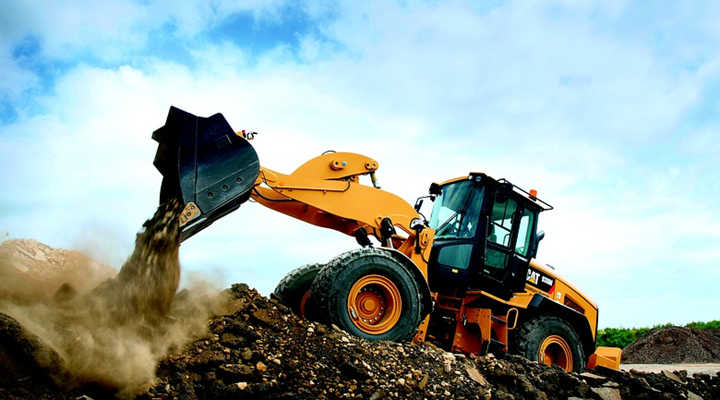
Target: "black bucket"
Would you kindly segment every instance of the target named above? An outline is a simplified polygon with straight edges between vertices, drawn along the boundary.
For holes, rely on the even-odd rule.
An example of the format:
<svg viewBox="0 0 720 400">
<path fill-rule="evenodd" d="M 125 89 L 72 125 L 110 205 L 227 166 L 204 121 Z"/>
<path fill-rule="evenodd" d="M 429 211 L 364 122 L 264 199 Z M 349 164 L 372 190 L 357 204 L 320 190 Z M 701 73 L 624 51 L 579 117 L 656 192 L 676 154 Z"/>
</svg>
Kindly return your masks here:
<svg viewBox="0 0 720 400">
<path fill-rule="evenodd" d="M 255 150 L 245 138 L 236 134 L 222 115 L 218 113 L 206 118 L 196 116 L 171 106 L 165 125 L 154 132 L 152 138 L 160 143 L 153 163 L 163 176 L 160 194 L 160 203 L 173 199 L 178 199 L 183 202 L 185 209 L 181 218 L 182 241 L 208 226 L 214 221 L 235 210 L 248 199 L 259 172 L 259 161 Z"/>
</svg>

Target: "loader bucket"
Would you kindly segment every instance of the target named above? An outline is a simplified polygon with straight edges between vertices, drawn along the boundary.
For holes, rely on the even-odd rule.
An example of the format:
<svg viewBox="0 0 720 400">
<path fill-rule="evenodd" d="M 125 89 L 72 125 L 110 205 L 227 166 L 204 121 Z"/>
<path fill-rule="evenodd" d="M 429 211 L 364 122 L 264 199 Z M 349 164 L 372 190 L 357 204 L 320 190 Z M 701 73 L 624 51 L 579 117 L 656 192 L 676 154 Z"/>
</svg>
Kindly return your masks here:
<svg viewBox="0 0 720 400">
<path fill-rule="evenodd" d="M 180 218 L 181 238 L 184 240 L 210 225 L 214 221 L 235 210 L 248 199 L 259 172 L 259 162 L 256 152 L 246 139 L 236 134 L 222 115 L 218 113 L 206 118 L 196 116 L 172 106 L 169 111 L 165 125 L 154 132 L 152 138 L 159 143 L 153 163 L 163 176 L 160 193 L 160 204 L 175 198 L 183 202 L 184 210 Z"/>
</svg>

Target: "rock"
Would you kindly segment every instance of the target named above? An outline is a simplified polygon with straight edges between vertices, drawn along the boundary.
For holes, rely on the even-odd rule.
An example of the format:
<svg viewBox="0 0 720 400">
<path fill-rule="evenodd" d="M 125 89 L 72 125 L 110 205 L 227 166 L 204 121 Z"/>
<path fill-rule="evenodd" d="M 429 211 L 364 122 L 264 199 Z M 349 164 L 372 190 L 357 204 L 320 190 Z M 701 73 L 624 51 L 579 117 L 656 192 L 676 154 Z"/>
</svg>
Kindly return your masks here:
<svg viewBox="0 0 720 400">
<path fill-rule="evenodd" d="M 263 372 L 267 371 L 267 367 L 262 361 L 258 361 L 256 364 L 256 368 L 259 372 L 263 373 Z"/>
<path fill-rule="evenodd" d="M 489 386 L 487 381 L 477 369 L 478 368 L 466 366 L 466 371 L 469 377 L 473 380 L 481 385 L 481 386 L 485 387 Z"/>
<path fill-rule="evenodd" d="M 704 400 L 703 397 L 700 396 L 696 394 L 691 391 L 689 391 L 688 390 L 687 395 L 688 400 Z"/>
<path fill-rule="evenodd" d="M 45 375 L 54 376 L 62 373 L 63 367 L 63 360 L 60 355 L 36 335 L 28 331 L 14 318 L 8 315 L 0 313 L 0 384 L 14 384 L 17 379 L 34 375 Z"/>
<path fill-rule="evenodd" d="M 274 320 L 266 309 L 260 309 L 258 310 L 257 310 L 252 313 L 252 317 L 261 322 L 271 327 L 274 321 Z"/>
<path fill-rule="evenodd" d="M 618 389 L 603 387 L 600 388 L 591 388 L 591 390 L 599 396 L 603 400 L 623 400 Z"/>
<path fill-rule="evenodd" d="M 385 392 L 381 390 L 374 391 L 370 398 L 370 400 L 377 400 L 381 399 L 385 397 Z"/>
<path fill-rule="evenodd" d="M 429 378 L 428 374 L 424 374 L 423 377 L 419 383 L 418 386 L 421 390 L 425 389 L 426 386 L 428 382 Z"/>
<path fill-rule="evenodd" d="M 455 356 L 451 353 L 444 353 L 442 357 L 443 367 L 444 371 L 447 373 L 451 372 L 453 364 L 455 360 Z"/>
<path fill-rule="evenodd" d="M 220 337 L 220 342 L 224 345 L 230 347 L 237 347 L 241 345 L 245 342 L 245 338 L 243 337 L 239 337 L 236 335 L 232 333 L 223 333 Z"/>
<path fill-rule="evenodd" d="M 235 385 L 239 390 L 243 390 L 247 388 L 248 385 L 247 382 L 237 382 Z"/>
<path fill-rule="evenodd" d="M 191 359 L 190 363 L 195 366 L 214 366 L 219 365 L 225 362 L 225 357 L 224 353 L 217 351 L 208 351 L 204 352 L 199 352 L 198 356 Z"/>
<path fill-rule="evenodd" d="M 678 377 L 678 376 L 671 372 L 667 370 L 662 370 L 662 374 L 666 377 L 678 383 L 683 384 L 685 383 Z"/>
<path fill-rule="evenodd" d="M 608 378 L 598 375 L 588 372 L 584 372 L 580 374 L 578 374 L 582 377 L 594 382 L 600 383 L 606 381 L 607 379 Z"/>
<path fill-rule="evenodd" d="M 231 379 L 237 379 L 246 377 L 251 375 L 254 373 L 254 369 L 250 366 L 242 364 L 226 364 L 219 367 L 219 371 L 223 377 Z"/>
</svg>

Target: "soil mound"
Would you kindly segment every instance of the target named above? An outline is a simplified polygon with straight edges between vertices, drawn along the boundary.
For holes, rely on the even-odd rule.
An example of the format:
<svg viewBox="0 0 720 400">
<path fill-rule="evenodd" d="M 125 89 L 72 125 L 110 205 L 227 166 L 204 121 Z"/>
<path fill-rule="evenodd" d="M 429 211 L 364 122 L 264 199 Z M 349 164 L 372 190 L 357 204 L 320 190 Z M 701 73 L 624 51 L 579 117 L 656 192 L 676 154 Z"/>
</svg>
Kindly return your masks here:
<svg viewBox="0 0 720 400">
<path fill-rule="evenodd" d="M 564 372 L 517 356 L 470 356 L 448 353 L 430 344 L 416 345 L 387 342 L 370 342 L 353 336 L 333 326 L 326 326 L 300 318 L 276 300 L 263 297 L 243 284 L 238 284 L 222 293 L 222 312 L 207 320 L 208 332 L 173 351 L 157 365 L 155 379 L 138 395 L 138 399 L 222 399 L 226 398 L 267 399 L 330 399 L 345 398 L 368 399 L 565 399 L 569 398 L 603 400 L 614 399 L 720 399 L 720 376 L 697 375 L 692 378 L 682 371 L 658 373 L 600 371 L 580 374 Z M 31 366 L 24 370 L 26 375 L 7 384 L 0 383 L 0 398 L 105 398 L 109 394 L 90 384 L 70 389 L 57 385 L 45 377 L 47 369 Z M 175 304 L 181 304 L 188 292 L 182 292 L 176 296 Z"/>
<path fill-rule="evenodd" d="M 658 364 L 720 362 L 720 338 L 711 332 L 681 327 L 674 326 L 652 330 L 636 341 L 627 346 L 623 351 L 622 362 L 627 363 L 654 363 Z"/>
<path fill-rule="evenodd" d="M 93 288 L 103 281 L 114 276 L 117 271 L 113 268 L 98 262 L 77 251 L 56 249 L 34 240 L 28 239 L 13 239 L 5 241 L 0 244 L 0 299 L 11 299 L 15 302 L 22 302 L 27 303 L 45 301 L 49 299 L 64 283 L 76 290 L 82 292 Z"/>
<path fill-rule="evenodd" d="M 31 243 L 40 253 L 30 253 L 33 264 L 24 271 L 27 275 L 0 297 L 0 358 L 3 368 L 0 372 L 12 379 L 27 379 L 40 387 L 49 379 L 58 388 L 68 390 L 93 385 L 92 393 L 130 397 L 141 391 L 143 385 L 153 378 L 157 362 L 171 350 L 185 344 L 189 338 L 204 334 L 214 300 L 200 290 L 181 292 L 175 301 L 180 273 L 178 250 L 180 244 L 178 218 L 181 209 L 179 202 L 170 202 L 160 206 L 154 216 L 143 224 L 143 229 L 136 237 L 135 250 L 115 277 L 104 281 L 94 289 L 79 291 L 72 284 L 53 281 L 51 286 L 42 285 L 38 288 L 32 274 L 63 268 L 68 271 L 74 266 L 82 272 L 85 258 L 71 252 L 49 250 L 47 246 Z M 29 388 L 29 392 L 9 392 L 20 398 L 35 398 L 42 395 Z M 10 258 L 5 270 L 21 270 L 30 264 L 12 264 L 16 258 Z M 73 254 L 74 258 L 56 263 L 57 254 Z M 46 290 L 58 286 L 57 292 Z"/>
<path fill-rule="evenodd" d="M 720 398 L 720 377 L 704 376 L 689 378 L 685 372 L 652 374 L 606 371 L 578 374 L 567 374 L 557 368 L 550 367 L 516 356 L 471 356 L 448 353 L 429 343 L 421 345 L 387 342 L 370 342 L 350 335 L 334 326 L 326 326 L 300 318 L 276 300 L 263 297 L 242 283 L 228 289 L 232 312 L 210 319 L 208 335 L 192 342 L 180 352 L 170 355 L 160 363 L 157 372 L 158 380 L 140 399 L 160 398 L 334 399 L 338 398 L 381 399 L 562 399 L 574 397 L 582 399 L 686 399 L 698 395 L 705 399 Z"/>
</svg>

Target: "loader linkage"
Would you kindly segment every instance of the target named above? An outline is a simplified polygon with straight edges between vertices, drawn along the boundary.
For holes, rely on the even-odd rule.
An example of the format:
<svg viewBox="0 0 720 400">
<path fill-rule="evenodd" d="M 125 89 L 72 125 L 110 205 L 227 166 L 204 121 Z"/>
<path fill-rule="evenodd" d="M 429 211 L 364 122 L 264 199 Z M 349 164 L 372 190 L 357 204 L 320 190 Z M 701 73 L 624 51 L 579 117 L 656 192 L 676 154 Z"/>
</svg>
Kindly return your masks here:
<svg viewBox="0 0 720 400">
<path fill-rule="evenodd" d="M 535 190 L 526 191 L 506 181 L 477 172 L 431 185 L 429 197 L 435 202 L 429 222 L 405 200 L 376 186 L 375 175 L 380 163 L 370 157 L 350 152 L 327 152 L 304 163 L 289 175 L 262 166 L 244 131 L 235 132 L 220 113 L 204 119 L 171 106 L 165 125 L 152 133 L 159 146 L 153 163 L 163 176 L 159 202 L 178 199 L 184 206 L 180 221 L 182 241 L 189 238 L 252 198 L 261 205 L 314 225 L 338 231 L 355 238 L 363 249 L 347 252 L 326 263 L 298 270 L 282 281 L 275 294 L 295 310 L 316 319 L 331 323 L 368 340 L 411 340 L 417 344 L 431 339 L 448 351 L 472 353 L 507 350 L 569 371 L 599 367 L 619 369 L 621 349 L 595 347 L 598 308 L 590 299 L 549 268 L 533 259 L 544 233 L 536 231 L 538 214 L 553 207 L 538 198 Z M 372 186 L 359 183 L 362 176 L 369 176 Z M 380 245 L 371 249 L 374 238 Z"/>
</svg>

